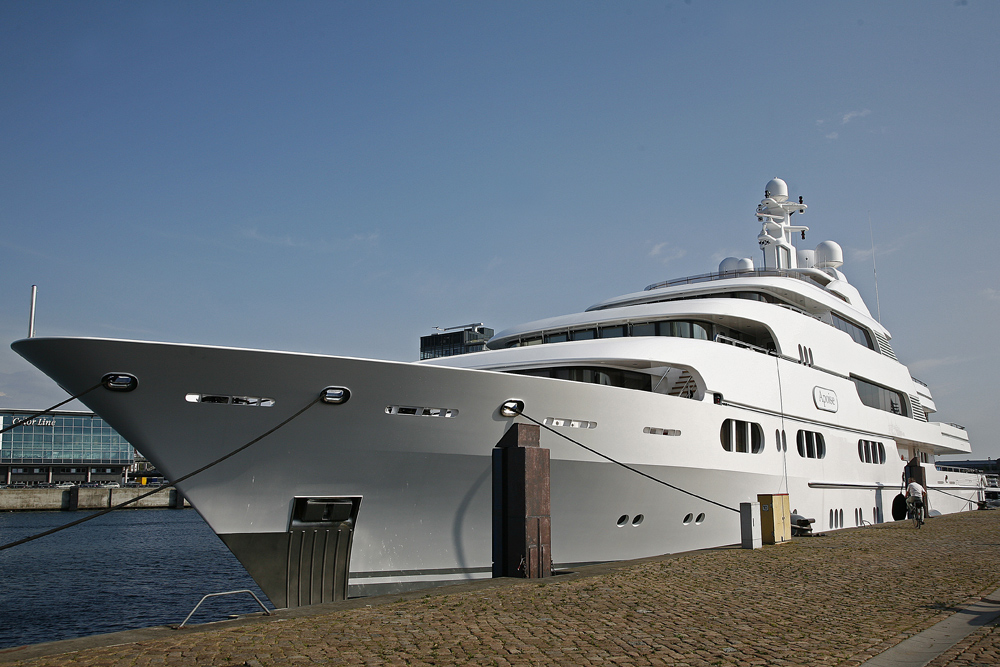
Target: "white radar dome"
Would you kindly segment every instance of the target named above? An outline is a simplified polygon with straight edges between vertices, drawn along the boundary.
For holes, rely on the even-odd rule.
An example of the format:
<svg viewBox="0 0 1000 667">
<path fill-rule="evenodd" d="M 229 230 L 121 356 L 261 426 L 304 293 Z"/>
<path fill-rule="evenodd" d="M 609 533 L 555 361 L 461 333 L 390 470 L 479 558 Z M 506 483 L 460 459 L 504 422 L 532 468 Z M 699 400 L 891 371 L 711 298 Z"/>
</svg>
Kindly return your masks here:
<svg viewBox="0 0 1000 667">
<path fill-rule="evenodd" d="M 787 200 L 788 196 L 788 188 L 786 182 L 779 178 L 774 178 L 767 183 L 764 190 L 770 195 L 767 195 L 779 202 L 783 202 Z"/>
<path fill-rule="evenodd" d="M 843 252 L 841 246 L 833 241 L 823 241 L 816 246 L 815 253 L 815 266 L 818 268 L 838 268 L 843 265 Z"/>
<path fill-rule="evenodd" d="M 719 273 L 731 273 L 739 270 L 740 259 L 735 257 L 727 257 L 719 264 Z"/>
<path fill-rule="evenodd" d="M 727 257 L 719 264 L 719 273 L 721 274 L 748 271 L 752 271 L 754 268 L 753 260 L 750 258 L 745 258 Z"/>
</svg>

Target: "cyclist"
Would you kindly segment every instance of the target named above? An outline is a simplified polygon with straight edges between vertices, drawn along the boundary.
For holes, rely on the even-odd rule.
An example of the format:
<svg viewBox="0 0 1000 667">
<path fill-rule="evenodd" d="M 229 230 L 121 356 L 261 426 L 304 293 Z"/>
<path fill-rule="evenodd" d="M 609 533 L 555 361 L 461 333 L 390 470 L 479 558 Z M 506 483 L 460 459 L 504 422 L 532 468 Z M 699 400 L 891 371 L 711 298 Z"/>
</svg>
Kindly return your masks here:
<svg viewBox="0 0 1000 667">
<path fill-rule="evenodd" d="M 918 518 L 918 525 L 923 525 L 923 511 L 926 505 L 926 489 L 919 483 L 915 479 L 911 479 L 906 488 L 906 500 L 907 508 L 911 515 Z"/>
</svg>

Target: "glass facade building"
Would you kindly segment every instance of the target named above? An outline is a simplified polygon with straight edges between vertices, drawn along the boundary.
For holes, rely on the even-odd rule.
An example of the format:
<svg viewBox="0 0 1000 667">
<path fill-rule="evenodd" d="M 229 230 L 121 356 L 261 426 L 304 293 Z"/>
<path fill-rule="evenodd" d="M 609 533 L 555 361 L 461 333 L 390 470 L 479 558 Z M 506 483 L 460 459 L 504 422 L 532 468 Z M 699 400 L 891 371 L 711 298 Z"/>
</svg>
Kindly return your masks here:
<svg viewBox="0 0 1000 667">
<path fill-rule="evenodd" d="M 494 330 L 486 327 L 481 323 L 471 325 L 465 325 L 453 328 L 461 331 L 452 331 L 447 329 L 442 333 L 420 337 L 420 359 L 426 359 L 457 355 L 484 350 L 486 343 L 494 334 Z"/>
<path fill-rule="evenodd" d="M 22 482 L 29 485 L 42 483 L 119 481 L 135 460 L 135 452 L 132 446 L 102 419 L 94 414 L 85 412 L 58 412 L 36 417 L 29 411 L 0 410 L 0 427 L 7 428 L 16 423 L 17 427 L 0 434 L 0 480 L 8 484 Z"/>
</svg>

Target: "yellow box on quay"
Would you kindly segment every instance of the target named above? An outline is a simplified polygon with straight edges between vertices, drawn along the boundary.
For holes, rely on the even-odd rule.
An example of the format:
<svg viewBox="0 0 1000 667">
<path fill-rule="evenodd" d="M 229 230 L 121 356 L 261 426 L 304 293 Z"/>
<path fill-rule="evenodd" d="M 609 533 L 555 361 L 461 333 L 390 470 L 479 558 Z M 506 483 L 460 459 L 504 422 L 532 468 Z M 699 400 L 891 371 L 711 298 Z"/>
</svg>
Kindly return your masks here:
<svg viewBox="0 0 1000 667">
<path fill-rule="evenodd" d="M 792 537 L 790 513 L 790 503 L 788 494 L 758 494 L 757 499 L 760 504 L 761 524 L 761 535 L 763 544 L 777 544 L 790 542 Z"/>
</svg>

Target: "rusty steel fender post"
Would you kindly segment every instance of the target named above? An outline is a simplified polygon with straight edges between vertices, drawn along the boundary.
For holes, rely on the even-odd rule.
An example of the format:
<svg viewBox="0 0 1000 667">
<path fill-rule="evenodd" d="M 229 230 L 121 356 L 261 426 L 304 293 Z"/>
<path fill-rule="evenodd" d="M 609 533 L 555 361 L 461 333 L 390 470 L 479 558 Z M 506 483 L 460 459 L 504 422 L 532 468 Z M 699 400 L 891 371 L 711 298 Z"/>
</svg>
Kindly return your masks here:
<svg viewBox="0 0 1000 667">
<path fill-rule="evenodd" d="M 493 577 L 537 578 L 551 576 L 550 461 L 549 450 L 539 447 L 540 430 L 537 425 L 513 424 L 493 449 Z"/>
</svg>

